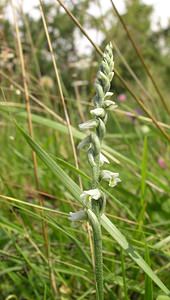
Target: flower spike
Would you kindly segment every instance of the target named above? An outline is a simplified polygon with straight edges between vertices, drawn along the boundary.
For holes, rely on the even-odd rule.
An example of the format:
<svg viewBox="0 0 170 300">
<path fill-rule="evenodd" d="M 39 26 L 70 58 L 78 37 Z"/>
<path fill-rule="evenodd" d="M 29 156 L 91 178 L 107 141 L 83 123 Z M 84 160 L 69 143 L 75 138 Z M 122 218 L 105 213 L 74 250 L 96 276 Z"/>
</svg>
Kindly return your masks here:
<svg viewBox="0 0 170 300">
<path fill-rule="evenodd" d="M 119 173 L 115 173 L 108 170 L 102 170 L 100 175 L 102 180 L 109 182 L 109 186 L 111 187 L 115 187 L 120 181 L 121 183 L 121 179 L 119 177 Z"/>
</svg>

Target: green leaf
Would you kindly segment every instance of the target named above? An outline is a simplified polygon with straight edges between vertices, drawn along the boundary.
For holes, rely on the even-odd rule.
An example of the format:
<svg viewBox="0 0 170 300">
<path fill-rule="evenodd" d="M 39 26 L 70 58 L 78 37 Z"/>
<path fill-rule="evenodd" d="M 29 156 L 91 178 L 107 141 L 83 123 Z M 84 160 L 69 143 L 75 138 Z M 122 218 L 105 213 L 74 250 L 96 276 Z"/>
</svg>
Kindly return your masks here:
<svg viewBox="0 0 170 300">
<path fill-rule="evenodd" d="M 149 266 L 133 247 L 128 242 L 125 237 L 111 221 L 104 215 L 102 215 L 101 218 L 101 223 L 102 225 L 105 229 L 117 242 L 126 252 L 139 266 L 159 287 L 165 294 L 170 295 L 170 291 L 168 289 L 158 277 L 152 270 Z M 42 160 L 49 168 L 53 173 L 62 183 L 76 199 L 80 202 L 81 202 L 80 196 L 81 192 L 81 191 L 79 187 L 64 171 L 36 142 L 34 142 L 32 138 L 24 132 L 22 128 L 17 125 L 18 128 L 28 143 L 31 147 Z"/>
<path fill-rule="evenodd" d="M 147 159 L 148 155 L 147 136 L 145 136 L 143 150 L 143 152 L 141 164 L 141 193 L 140 191 L 141 197 L 141 211 L 139 212 L 139 216 L 138 220 L 139 224 L 139 232 L 142 232 L 142 228 L 144 221 L 146 206 L 146 190 L 147 170 Z"/>
<path fill-rule="evenodd" d="M 152 281 L 148 275 L 145 275 L 145 291 L 144 300 L 153 300 L 153 286 Z M 150 259 L 150 255 L 149 250 L 147 246 L 147 243 L 145 246 L 145 259 L 149 266 L 150 265 L 151 265 Z"/>
<path fill-rule="evenodd" d="M 104 215 L 103 215 L 101 219 L 102 219 L 102 224 L 105 229 L 118 243 L 126 252 L 141 268 L 160 288 L 163 291 L 168 295 L 170 294 L 170 292 L 168 289 L 162 282 L 149 266 L 145 261 L 138 253 L 129 243 L 125 237 L 111 221 Z"/>
<path fill-rule="evenodd" d="M 158 300 L 170 300 L 170 297 L 164 295 L 160 295 L 155 299 Z"/>
<path fill-rule="evenodd" d="M 113 161 L 117 163 L 123 162 L 123 164 L 126 163 L 131 166 L 132 166 L 139 171 L 139 167 L 137 163 L 126 156 L 122 155 L 122 154 L 111 147 L 107 145 L 103 144 L 103 153 L 107 155 Z M 59 131 L 65 134 L 68 134 L 68 129 L 66 125 L 60 123 L 35 114 L 32 114 L 32 121 L 38 124 L 40 124 L 45 126 Z M 160 180 L 159 177 L 148 171 L 147 173 L 148 179 L 153 181 L 156 186 L 160 189 L 161 187 L 165 192 L 170 192 L 170 190 L 169 186 Z M 81 132 L 72 126 L 71 128 L 72 130 L 73 136 L 78 139 L 83 139 L 86 135 L 82 132 Z M 25 112 L 20 112 L 16 114 L 17 116 L 18 117 L 26 119 L 27 117 L 27 113 Z"/>
<path fill-rule="evenodd" d="M 85 174 L 85 173 L 78 169 L 76 167 L 60 158 L 56 157 L 54 157 L 57 162 L 63 167 L 65 167 L 69 170 L 70 170 L 76 174 L 82 175 L 80 176 L 85 179 L 90 183 L 91 180 L 90 177 Z M 106 189 L 102 187 L 101 188 L 103 192 L 107 195 L 109 199 L 113 200 L 117 205 L 125 210 L 129 215 L 130 216 L 135 220 L 136 220 L 134 215 L 130 209 L 120 201 L 111 193 Z"/>
<path fill-rule="evenodd" d="M 81 191 L 77 184 L 66 174 L 63 170 L 47 153 L 36 143 L 31 139 L 29 135 L 28 135 L 17 125 L 18 128 L 21 132 L 23 136 L 24 136 L 28 143 L 31 147 L 37 154 L 42 161 L 46 164 L 46 166 L 50 168 L 50 169 L 66 187 L 70 192 L 77 200 L 81 202 L 80 197 Z"/>
</svg>

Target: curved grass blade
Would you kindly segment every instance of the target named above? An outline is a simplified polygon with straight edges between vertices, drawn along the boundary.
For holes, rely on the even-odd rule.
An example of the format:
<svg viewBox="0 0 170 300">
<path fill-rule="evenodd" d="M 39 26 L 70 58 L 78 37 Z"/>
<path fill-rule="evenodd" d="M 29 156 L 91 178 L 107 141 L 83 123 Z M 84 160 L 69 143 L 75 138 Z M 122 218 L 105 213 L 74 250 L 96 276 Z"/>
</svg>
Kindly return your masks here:
<svg viewBox="0 0 170 300">
<path fill-rule="evenodd" d="M 138 253 L 129 243 L 125 237 L 111 221 L 103 214 L 101 217 L 101 221 L 102 225 L 105 229 L 117 242 L 126 252 L 138 265 L 157 285 L 165 294 L 170 295 L 170 291 L 168 289 L 159 278 L 153 271 L 145 261 Z M 65 172 L 61 167 L 59 167 L 57 163 L 33 140 L 31 138 L 22 128 L 17 125 L 18 128 L 26 140 L 27 142 L 36 153 L 39 157 L 49 168 L 54 174 L 56 176 L 75 198 L 75 200 L 81 201 L 80 197 L 81 191 L 79 187 Z"/>
<path fill-rule="evenodd" d="M 126 252 L 140 267 L 160 288 L 161 290 L 165 292 L 165 294 L 170 295 L 170 291 L 168 289 L 153 271 L 150 267 L 145 261 L 131 245 L 126 239 L 125 237 L 111 221 L 104 215 L 101 218 L 101 220 L 102 224 L 105 229 L 118 243 Z"/>
<path fill-rule="evenodd" d="M 134 167 L 134 168 L 138 170 L 139 169 L 137 163 L 132 160 L 129 158 L 123 155 L 119 152 L 105 144 L 103 144 L 103 153 L 107 155 L 108 153 L 110 158 L 110 159 L 114 161 L 117 161 L 117 163 L 120 163 L 120 161 Z M 35 114 L 32 114 L 32 121 L 34 122 L 56 130 L 65 134 L 68 134 L 68 131 L 66 125 L 60 123 L 43 117 Z M 157 187 L 158 187 L 167 192 L 170 192 L 170 188 L 155 175 L 149 171 L 147 171 L 147 177 L 148 179 L 153 181 Z M 81 132 L 72 126 L 71 128 L 73 133 L 74 138 L 81 139 L 85 138 L 85 133 Z M 21 112 L 16 114 L 18 115 L 16 116 L 26 119 L 26 113 L 24 112 Z"/>
</svg>

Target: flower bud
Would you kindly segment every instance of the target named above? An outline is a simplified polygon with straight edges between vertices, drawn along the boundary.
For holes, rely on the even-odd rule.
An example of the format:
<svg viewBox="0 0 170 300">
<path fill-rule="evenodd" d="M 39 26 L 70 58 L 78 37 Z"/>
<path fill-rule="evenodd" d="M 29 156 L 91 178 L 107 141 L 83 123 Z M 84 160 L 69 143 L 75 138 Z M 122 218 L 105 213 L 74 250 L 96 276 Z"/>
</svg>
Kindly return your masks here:
<svg viewBox="0 0 170 300">
<path fill-rule="evenodd" d="M 86 122 L 79 124 L 80 131 L 81 129 L 82 131 L 92 129 L 97 127 L 97 121 L 93 119 L 91 120 L 90 120 Z"/>
<path fill-rule="evenodd" d="M 93 116 L 100 117 L 101 117 L 101 118 L 105 116 L 105 112 L 103 108 L 96 108 L 90 111 L 90 112 Z"/>
<path fill-rule="evenodd" d="M 113 96 L 114 93 L 110 92 L 107 92 L 104 97 L 104 99 L 107 99 Z"/>
<path fill-rule="evenodd" d="M 104 156 L 101 152 L 100 155 L 100 164 L 101 166 L 105 163 L 109 164 L 110 163 L 106 156 Z"/>
<path fill-rule="evenodd" d="M 104 103 L 104 108 L 108 110 L 115 110 L 117 107 L 116 103 L 113 101 L 109 100 L 105 100 Z"/>
</svg>

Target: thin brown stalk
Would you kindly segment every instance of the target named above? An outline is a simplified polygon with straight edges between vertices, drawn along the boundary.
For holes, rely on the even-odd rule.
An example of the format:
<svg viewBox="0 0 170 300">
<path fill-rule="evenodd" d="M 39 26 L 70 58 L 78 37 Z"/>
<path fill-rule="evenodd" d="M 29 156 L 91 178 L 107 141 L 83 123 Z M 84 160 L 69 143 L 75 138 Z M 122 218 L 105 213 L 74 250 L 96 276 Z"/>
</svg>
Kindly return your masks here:
<svg viewBox="0 0 170 300">
<path fill-rule="evenodd" d="M 41 107 L 47 112 L 55 118 L 55 119 L 64 124 L 66 124 L 66 122 L 58 115 L 52 110 L 40 101 L 39 102 L 38 98 L 30 94 L 30 91 L 29 94 L 29 98 L 32 100 Z M 24 93 L 24 88 L 7 75 L 1 70 L 0 69 L 0 74 L 12 84 L 22 92 Z"/>
<path fill-rule="evenodd" d="M 149 118 L 151 118 L 153 122 L 163 135 L 168 141 L 170 141 L 170 137 L 158 123 L 154 117 L 150 112 L 145 106 L 141 100 L 137 97 L 127 83 L 121 76 L 115 68 L 115 74 L 119 79 L 123 85 L 128 91 L 140 106 L 142 108 Z M 103 52 L 102 51 L 93 41 L 89 36 L 80 23 L 76 18 L 65 5 L 61 0 L 56 0 L 63 8 L 80 30 L 93 46 L 99 55 L 102 56 Z"/>
<path fill-rule="evenodd" d="M 75 163 L 76 168 L 79 169 L 77 154 L 72 131 L 71 126 L 70 119 L 68 113 L 66 104 L 62 88 L 61 82 L 57 65 L 53 49 L 47 26 L 47 21 L 46 23 L 45 15 L 43 9 L 43 4 L 42 0 L 39 0 L 40 6 L 41 15 L 45 32 L 49 48 L 53 65 L 55 73 L 57 83 L 60 97 L 62 104 L 66 121 L 68 128 L 69 135 L 74 157 Z M 81 188 L 82 186 L 81 179 L 79 175 L 79 182 Z"/>
<path fill-rule="evenodd" d="M 72 146 L 75 163 L 77 169 L 79 168 L 78 163 L 77 155 L 73 137 L 70 121 L 66 105 L 65 100 L 62 89 L 60 78 L 59 74 L 55 57 L 50 38 L 48 31 L 47 25 L 43 9 L 43 4 L 42 0 L 39 0 L 40 5 L 40 9 L 43 23 L 48 43 L 55 72 L 57 82 L 59 91 L 59 93 L 63 107 L 64 112 L 66 121 L 68 128 L 71 144 Z M 87 224 L 87 231 L 89 238 L 90 248 L 92 259 L 92 263 L 94 268 L 94 256 L 92 240 L 92 236 L 90 230 L 90 226 L 88 222 Z M 82 184 L 80 176 L 79 177 L 79 184 L 82 189 Z"/>
<path fill-rule="evenodd" d="M 82 108 L 80 95 L 79 90 L 78 84 L 77 86 L 75 82 L 74 86 L 75 94 L 77 102 L 77 106 L 81 121 L 84 122 L 85 122 L 85 119 Z"/>
<path fill-rule="evenodd" d="M 1 198 L 12 202 L 13 201 L 15 203 L 21 203 L 33 208 L 35 208 L 41 211 L 43 210 L 48 212 L 53 213 L 57 215 L 64 216 L 62 217 L 67 217 L 67 213 L 66 213 L 52 209 L 49 208 L 45 206 L 43 207 L 39 205 L 37 205 L 27 202 L 25 202 L 15 198 L 3 195 L 0 195 L 0 200 Z M 39 217 L 44 218 L 44 216 L 42 215 Z"/>
<path fill-rule="evenodd" d="M 113 8 L 121 23 L 132 45 L 135 51 L 143 66 L 153 85 L 164 107 L 169 114 L 170 114 L 170 110 L 159 88 L 149 69 L 146 64 L 142 54 L 139 49 L 129 30 L 124 21 L 122 17 L 119 13 L 114 3 L 113 4 L 113 0 L 110 0 Z"/>
<path fill-rule="evenodd" d="M 34 96 L 29 93 L 29 98 L 32 100 L 46 111 L 51 115 L 58 121 L 61 123 L 66 125 L 65 119 L 64 121 L 59 115 L 58 115 L 44 104 L 41 102 Z M 134 116 L 139 119 L 150 123 L 153 123 L 153 121 L 150 117 L 146 117 L 137 115 L 132 112 L 123 111 L 118 109 L 117 108 L 116 113 L 124 114 L 125 115 Z M 0 74 L 22 92 L 24 92 L 24 89 L 19 84 L 14 81 L 7 75 L 0 70 Z M 165 128 L 170 129 L 170 127 L 169 125 L 164 123 L 157 120 L 156 121 L 160 126 Z M 17 104 L 17 107 L 20 107 L 21 105 L 22 104 Z M 35 106 L 33 109 L 36 110 Z M 10 105 L 9 101 L 8 104 Z M 3 105 L 3 103 L 0 104 Z M 11 105 L 12 107 L 12 102 Z"/>
<path fill-rule="evenodd" d="M 125 80 L 120 76 L 118 72 L 117 71 L 117 75 L 119 79 L 126 88 L 131 94 L 133 97 L 137 102 L 149 118 L 153 120 L 152 121 L 155 125 L 160 131 L 167 140 L 170 141 L 170 137 L 164 129 L 160 125 L 155 118 L 151 113 L 146 107 L 143 103 L 141 99 L 137 98 L 137 97 L 134 93 L 129 87 Z"/>
<path fill-rule="evenodd" d="M 31 191 L 29 186 L 29 188 L 25 187 L 24 187 L 21 185 L 14 183 L 12 185 L 10 181 L 10 186 L 15 189 L 18 189 L 30 196 L 33 197 L 37 197 L 37 195 L 41 195 L 43 198 L 49 202 L 51 199 L 51 201 L 54 200 L 61 201 L 70 205 L 71 205 L 72 201 L 73 200 L 68 200 L 59 198 L 54 195 L 50 194 L 46 192 L 34 189 L 31 189 Z M 7 186 L 9 183 L 8 181 L 3 179 L 3 181 Z M 46 209 L 45 205 L 43 209 L 46 210 Z M 82 207 L 80 206 L 82 205 L 78 204 L 79 207 Z M 57 211 L 55 210 L 54 210 L 52 211 Z M 52 203 L 55 201 L 51 202 Z M 63 214 L 65 214 L 64 212 Z M 1 176 L 2 178 L 2 175 Z M 62 212 L 61 213 L 62 215 Z"/>
<path fill-rule="evenodd" d="M 84 29 L 80 23 L 77 19 L 65 5 L 63 2 L 64 1 L 58 0 L 55 1 L 58 2 L 63 8 L 69 16 L 78 27 L 83 34 L 90 42 L 96 50 L 101 56 L 103 55 L 102 51 L 93 41 Z"/>
<path fill-rule="evenodd" d="M 147 98 L 151 100 L 151 102 L 154 102 L 154 100 L 150 94 L 146 89 L 139 78 L 138 77 L 132 69 L 128 63 L 126 59 L 121 52 L 118 46 L 112 37 L 112 36 L 110 33 L 108 39 L 111 40 L 113 46 L 116 52 L 126 68 L 131 75 L 134 80 L 135 80 L 137 84 L 140 88 Z M 99 0 L 97 0 L 97 3 L 100 9 L 101 19 L 103 26 L 103 30 L 107 37 L 108 33 L 105 23 L 105 19 L 102 13 L 102 11 L 101 4 Z"/>
<path fill-rule="evenodd" d="M 35 49 L 31 34 L 28 21 L 28 18 L 23 11 L 23 9 L 21 9 L 21 12 L 25 26 L 28 38 L 32 51 L 34 62 L 36 68 L 36 72 L 39 79 L 41 78 L 41 72 L 38 60 L 37 59 L 36 53 L 36 49 Z"/>
<path fill-rule="evenodd" d="M 23 81 L 24 90 L 26 106 L 27 116 L 28 126 L 28 130 L 31 137 L 33 138 L 33 130 L 31 114 L 31 110 L 29 94 L 28 86 L 27 81 L 27 76 L 26 72 L 24 59 L 22 46 L 19 29 L 18 25 L 18 21 L 16 15 L 15 8 L 13 4 L 13 0 L 11 2 L 11 4 L 13 13 L 15 28 L 18 47 L 20 63 L 21 65 L 21 69 Z M 43 218 L 42 221 L 42 231 L 44 239 L 44 244 L 48 261 L 49 269 L 49 273 L 51 285 L 55 293 L 56 294 L 57 294 L 57 290 L 56 285 L 54 278 L 53 272 L 51 267 L 50 256 L 50 248 L 48 234 L 48 227 L 46 222 Z M 34 151 L 32 151 L 32 155 L 34 170 L 34 174 L 36 189 L 39 189 L 38 170 L 37 160 L 36 155 Z M 42 208 L 44 207 L 44 202 L 43 198 L 39 197 L 39 203 Z M 43 215 L 43 210 L 41 211 L 42 215 Z"/>
<path fill-rule="evenodd" d="M 129 116 L 129 117 L 133 117 L 142 121 L 146 121 L 148 123 L 153 123 L 152 119 L 150 119 L 150 118 L 139 115 L 133 112 L 126 111 L 118 109 L 116 109 L 115 113 L 122 115 Z M 170 125 L 166 124 L 162 122 L 157 121 L 158 124 L 162 127 L 167 128 L 165 129 L 170 129 Z"/>
</svg>

